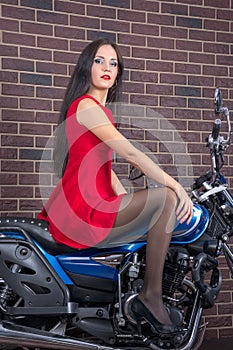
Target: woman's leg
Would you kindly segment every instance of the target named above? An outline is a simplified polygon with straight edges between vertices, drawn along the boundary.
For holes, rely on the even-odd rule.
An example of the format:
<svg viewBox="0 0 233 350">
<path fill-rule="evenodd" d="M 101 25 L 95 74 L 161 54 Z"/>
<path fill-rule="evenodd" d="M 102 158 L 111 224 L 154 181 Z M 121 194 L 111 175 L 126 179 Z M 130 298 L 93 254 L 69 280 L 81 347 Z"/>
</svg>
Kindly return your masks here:
<svg viewBox="0 0 233 350">
<path fill-rule="evenodd" d="M 162 297 L 162 281 L 164 264 L 171 237 L 176 221 L 175 211 L 177 206 L 177 198 L 175 193 L 171 190 L 167 188 L 159 188 L 140 191 L 133 194 L 124 195 L 121 206 L 115 222 L 113 230 L 109 236 L 109 240 L 113 239 L 114 241 L 121 237 L 126 241 L 131 242 L 139 237 L 138 228 L 140 227 L 140 232 L 143 233 L 142 229 L 148 230 L 147 239 L 146 264 L 146 268 L 143 288 L 140 293 L 140 298 L 155 316 L 158 321 L 164 324 L 172 324 L 167 311 L 163 304 Z"/>
</svg>

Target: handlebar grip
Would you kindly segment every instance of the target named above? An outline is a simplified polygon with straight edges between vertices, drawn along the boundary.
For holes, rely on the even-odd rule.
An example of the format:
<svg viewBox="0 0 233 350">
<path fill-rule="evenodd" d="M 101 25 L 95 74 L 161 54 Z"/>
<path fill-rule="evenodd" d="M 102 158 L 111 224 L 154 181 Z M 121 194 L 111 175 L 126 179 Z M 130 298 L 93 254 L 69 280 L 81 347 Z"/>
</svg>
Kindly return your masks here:
<svg viewBox="0 0 233 350">
<path fill-rule="evenodd" d="M 221 121 L 220 119 L 216 119 L 213 125 L 212 134 L 213 140 L 216 141 L 219 135 L 219 133 L 221 125 Z"/>
</svg>

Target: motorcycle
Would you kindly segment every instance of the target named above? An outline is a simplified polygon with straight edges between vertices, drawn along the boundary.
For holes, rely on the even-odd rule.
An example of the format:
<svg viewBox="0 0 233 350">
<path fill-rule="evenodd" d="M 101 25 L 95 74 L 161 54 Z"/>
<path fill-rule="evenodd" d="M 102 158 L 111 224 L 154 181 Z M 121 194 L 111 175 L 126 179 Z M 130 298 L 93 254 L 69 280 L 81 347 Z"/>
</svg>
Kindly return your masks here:
<svg viewBox="0 0 233 350">
<path fill-rule="evenodd" d="M 163 299 L 173 321 L 181 330 L 175 334 L 160 334 L 153 331 L 148 323 L 143 320 L 139 331 L 131 307 L 142 286 L 145 267 L 146 240 L 103 249 L 92 248 L 77 250 L 55 242 L 50 233 L 46 222 L 36 219 L 5 217 L 0 217 L 0 349 L 11 349 L 20 347 L 24 349 L 67 349 L 119 350 L 128 349 L 149 350 L 176 349 L 180 350 L 199 349 L 203 340 L 207 324 L 202 324 L 202 314 L 204 309 L 213 307 L 221 287 L 222 279 L 217 260 L 223 253 L 233 279 L 233 255 L 228 242 L 233 233 L 233 198 L 229 191 L 221 169 L 224 163 L 224 154 L 231 142 L 231 128 L 228 108 L 223 107 L 221 91 L 217 88 L 215 92 L 215 114 L 219 117 L 225 118 L 228 128 L 225 138 L 220 135 L 221 119 L 217 118 L 214 123 L 212 132 L 207 141 L 212 161 L 211 169 L 205 174 L 195 180 L 192 191 L 192 198 L 194 205 L 192 222 L 180 224 L 175 228 L 165 263 L 163 281 Z"/>
</svg>

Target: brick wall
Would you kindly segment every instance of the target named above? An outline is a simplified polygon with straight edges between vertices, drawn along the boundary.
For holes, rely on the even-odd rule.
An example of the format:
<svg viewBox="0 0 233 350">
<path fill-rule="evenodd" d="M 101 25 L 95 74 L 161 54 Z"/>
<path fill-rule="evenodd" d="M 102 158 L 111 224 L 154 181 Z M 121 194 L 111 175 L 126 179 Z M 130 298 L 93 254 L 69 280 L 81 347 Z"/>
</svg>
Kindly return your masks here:
<svg viewBox="0 0 233 350">
<path fill-rule="evenodd" d="M 189 191 L 194 177 L 208 170 L 209 166 L 208 151 L 205 146 L 205 140 L 212 128 L 213 115 L 213 97 L 215 86 L 221 86 L 224 102 L 233 111 L 233 32 L 233 0 L 169 0 L 165 1 L 117 0 L 85 0 L 81 1 L 37 0 L 0 0 L 1 16 L 1 127 L 1 147 L 0 151 L 1 165 L 0 183 L 1 187 L 0 210 L 2 215 L 35 216 L 42 206 L 42 200 L 47 198 L 54 182 L 51 163 L 52 135 L 57 123 L 58 113 L 68 80 L 80 52 L 88 42 L 101 36 L 107 36 L 118 43 L 125 59 L 124 106 L 121 121 L 121 131 L 140 147 L 156 159 L 165 170 L 179 179 Z M 233 326 L 233 284 L 225 265 L 223 271 L 224 279 L 223 288 L 215 307 L 205 312 L 205 318 L 209 323 L 207 337 L 232 336 Z M 115 168 L 124 183 L 129 186 L 127 178 L 128 166 L 117 158 Z M 225 175 L 232 189 L 232 150 L 226 157 Z M 133 186 L 142 186 L 140 181 Z"/>
</svg>

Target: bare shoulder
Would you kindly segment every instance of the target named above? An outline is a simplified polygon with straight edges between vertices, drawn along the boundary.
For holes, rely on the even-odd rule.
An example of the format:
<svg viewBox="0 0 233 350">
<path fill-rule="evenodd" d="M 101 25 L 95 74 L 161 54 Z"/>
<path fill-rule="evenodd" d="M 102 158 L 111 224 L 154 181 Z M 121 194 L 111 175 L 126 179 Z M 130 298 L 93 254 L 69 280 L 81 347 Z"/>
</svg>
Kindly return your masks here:
<svg viewBox="0 0 233 350">
<path fill-rule="evenodd" d="M 100 108 L 100 107 L 97 103 L 97 102 L 92 99 L 88 97 L 87 97 L 83 99 L 79 102 L 78 106 L 77 111 L 78 112 L 84 111 L 91 108 Z"/>
<path fill-rule="evenodd" d="M 81 100 L 79 104 L 76 112 L 76 116 L 77 120 L 80 124 L 85 126 L 89 129 L 92 129 L 98 126 L 100 126 L 110 124 L 110 122 L 106 114 L 99 104 L 94 100 L 88 97 L 82 100 Z"/>
</svg>

